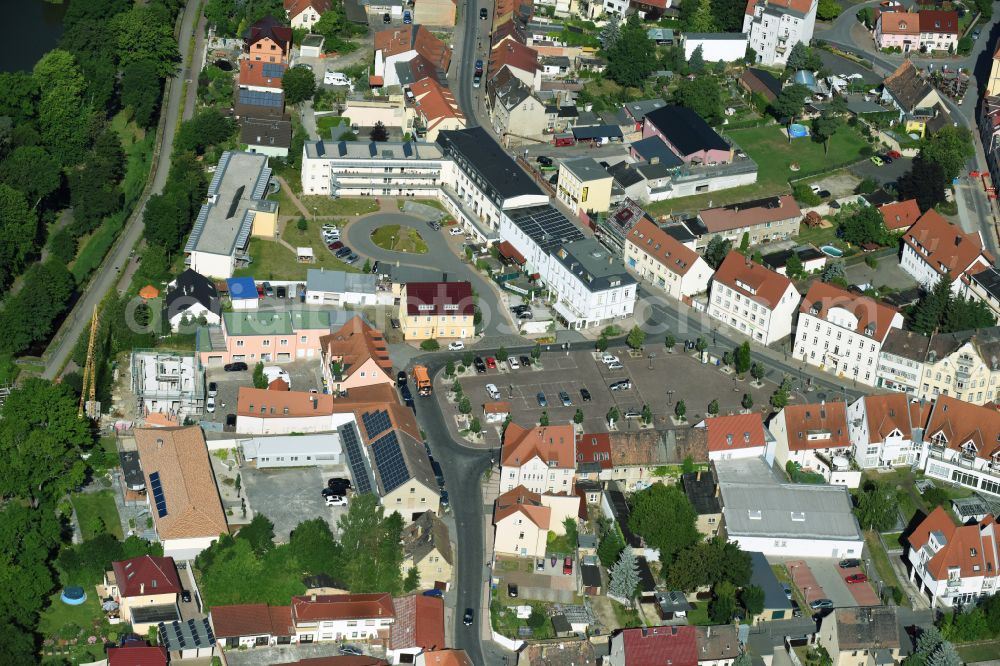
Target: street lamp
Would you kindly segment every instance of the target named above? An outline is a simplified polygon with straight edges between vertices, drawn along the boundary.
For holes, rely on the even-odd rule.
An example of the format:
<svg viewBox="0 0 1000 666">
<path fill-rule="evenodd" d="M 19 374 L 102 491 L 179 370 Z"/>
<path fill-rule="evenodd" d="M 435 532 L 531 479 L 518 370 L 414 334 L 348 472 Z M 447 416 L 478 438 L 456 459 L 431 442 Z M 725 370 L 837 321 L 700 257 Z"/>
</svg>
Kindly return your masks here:
<svg viewBox="0 0 1000 666">
<path fill-rule="evenodd" d="M 717 325 L 712 327 L 713 345 L 714 348 L 717 344 L 717 333 L 718 327 Z"/>
<path fill-rule="evenodd" d="M 668 390 L 667 393 L 668 401 L 668 405 L 672 405 L 672 395 L 674 394 L 674 390 Z"/>
</svg>

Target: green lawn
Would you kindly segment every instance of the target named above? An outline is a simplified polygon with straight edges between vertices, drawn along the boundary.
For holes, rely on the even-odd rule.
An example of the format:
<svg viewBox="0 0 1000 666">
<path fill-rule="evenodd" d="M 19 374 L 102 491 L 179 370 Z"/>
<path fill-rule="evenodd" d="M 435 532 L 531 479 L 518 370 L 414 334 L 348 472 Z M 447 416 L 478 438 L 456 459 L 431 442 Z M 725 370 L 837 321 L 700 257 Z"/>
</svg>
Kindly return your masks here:
<svg viewBox="0 0 1000 666">
<path fill-rule="evenodd" d="M 330 197 L 317 195 L 299 197 L 309 213 L 325 217 L 336 216 L 356 216 L 376 212 L 379 208 L 377 200 L 373 198 L 342 198 L 334 199 Z"/>
<path fill-rule="evenodd" d="M 859 152 L 867 143 L 854 127 L 843 126 L 830 141 L 829 154 L 825 154 L 822 144 L 813 142 L 810 138 L 795 139 L 790 144 L 778 125 L 756 128 L 734 130 L 725 133 L 758 164 L 758 178 L 755 184 L 704 194 L 657 202 L 646 207 L 649 212 L 658 215 L 672 212 L 693 211 L 711 206 L 720 206 L 761 197 L 789 193 L 791 189 L 787 180 L 799 174 L 815 172 L 829 166 L 843 165 L 864 159 Z M 788 165 L 797 161 L 800 168 L 798 172 L 791 171 Z"/>
<path fill-rule="evenodd" d="M 901 586 L 894 570 L 889 561 L 888 555 L 879 541 L 878 536 L 874 532 L 866 531 L 865 537 L 872 562 L 881 579 L 889 586 L 902 590 Z"/>
<path fill-rule="evenodd" d="M 416 203 L 418 203 L 435 208 L 446 213 L 448 212 L 438 200 L 434 199 L 411 199 Z M 400 212 L 404 209 L 405 200 L 399 199 L 397 203 Z"/>
<path fill-rule="evenodd" d="M 701 601 L 692 603 L 693 609 L 685 614 L 689 625 L 704 626 L 715 624 L 710 618 L 708 612 L 708 601 Z"/>
<path fill-rule="evenodd" d="M 401 234 L 401 225 L 386 225 L 376 229 L 371 236 L 373 242 L 382 249 L 417 254 L 425 254 L 428 250 L 426 243 L 415 229 L 408 228 Z"/>
<path fill-rule="evenodd" d="M 629 608 L 613 600 L 610 600 L 619 627 L 623 628 L 640 627 L 643 623 L 636 609 Z"/>
<path fill-rule="evenodd" d="M 823 228 L 809 227 L 802 223 L 797 239 L 801 243 L 808 243 L 820 247 L 824 245 L 828 245 L 843 246 L 843 243 L 836 237 L 837 226 L 834 224 L 827 228 Z"/>
<path fill-rule="evenodd" d="M 299 264 L 292 259 L 296 267 L 302 267 L 303 278 L 308 268 L 324 268 L 332 270 L 340 270 L 350 272 L 360 272 L 364 262 L 353 265 L 347 264 L 337 259 L 328 249 L 321 236 L 322 224 L 307 220 L 307 229 L 304 233 L 298 229 L 296 222 L 289 222 L 286 226 L 282 235 L 283 240 L 295 247 L 308 246 L 312 248 L 316 259 L 315 264 Z M 333 220 L 335 224 L 342 225 L 343 220 Z M 331 222 L 326 220 L 326 224 Z"/>
<path fill-rule="evenodd" d="M 50 597 L 50 606 L 40 615 L 39 630 L 43 640 L 42 663 L 87 663 L 100 660 L 105 656 L 102 637 L 106 640 L 113 631 L 116 639 L 121 631 L 129 625 L 119 625 L 115 629 L 106 623 L 93 585 L 99 581 L 88 581 L 89 584 L 79 583 L 85 587 L 87 598 L 84 604 L 77 606 L 69 606 L 60 600 L 61 589 Z M 92 646 L 88 642 L 89 636 L 95 636 L 99 639 Z"/>
<path fill-rule="evenodd" d="M 84 539 L 89 539 L 105 531 L 115 536 L 119 539 L 123 539 L 119 516 L 111 489 L 92 493 L 83 493 L 72 496 L 72 500 L 79 522 Z"/>
<path fill-rule="evenodd" d="M 341 121 L 346 120 L 349 127 L 350 123 L 350 120 L 341 116 L 329 115 L 325 115 L 323 116 L 316 116 L 316 122 L 317 130 L 320 137 L 325 139 L 329 136 L 330 130 L 334 125 L 340 124 Z"/>
<path fill-rule="evenodd" d="M 309 268 L 322 268 L 352 272 L 359 272 L 361 268 L 346 264 L 336 259 L 328 249 L 320 244 L 319 239 L 303 238 L 308 242 L 301 243 L 295 236 L 299 231 L 292 226 L 290 233 L 287 227 L 283 238 L 294 246 L 309 245 L 313 247 L 316 260 L 314 263 L 299 263 L 293 253 L 281 244 L 257 238 L 251 239 L 249 249 L 254 263 L 235 272 L 235 277 L 252 277 L 262 280 L 304 280 Z"/>
<path fill-rule="evenodd" d="M 964 663 L 970 663 L 982 661 L 995 660 L 1000 652 L 1000 641 L 993 641 L 967 645 L 957 645 L 956 648 Z"/>
</svg>

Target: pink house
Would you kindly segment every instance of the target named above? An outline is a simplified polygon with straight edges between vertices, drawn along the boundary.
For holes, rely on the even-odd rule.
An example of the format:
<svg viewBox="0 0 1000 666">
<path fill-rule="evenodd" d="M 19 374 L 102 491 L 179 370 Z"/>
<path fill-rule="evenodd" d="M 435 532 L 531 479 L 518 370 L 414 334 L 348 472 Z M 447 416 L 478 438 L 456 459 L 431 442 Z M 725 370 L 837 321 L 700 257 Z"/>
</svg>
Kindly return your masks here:
<svg viewBox="0 0 1000 666">
<path fill-rule="evenodd" d="M 874 39 L 877 46 L 882 49 L 895 47 L 901 49 L 903 53 L 918 49 L 920 44 L 920 15 L 916 13 L 897 11 L 879 12 L 874 32 Z"/>
<path fill-rule="evenodd" d="M 323 378 L 329 390 L 341 391 L 378 384 L 391 384 L 394 380 L 392 376 L 392 363 L 389 357 L 385 339 L 382 332 L 369 326 L 361 317 L 355 316 L 337 331 L 320 339 Z M 339 372 L 334 375 L 334 368 Z"/>
<path fill-rule="evenodd" d="M 284 363 L 299 359 L 317 357 L 320 352 L 320 338 L 330 333 L 332 312 L 296 310 L 283 312 L 244 311 L 224 313 L 221 326 L 199 329 L 196 344 L 202 363 L 209 367 L 236 362 L 245 362 L 251 366 L 259 361 L 267 363 Z"/>
<path fill-rule="evenodd" d="M 720 164 L 732 162 L 734 149 L 723 138 L 692 110 L 678 106 L 666 106 L 647 113 L 643 120 L 642 135 L 644 139 L 654 136 L 661 140 L 684 162 L 690 164 Z"/>
</svg>

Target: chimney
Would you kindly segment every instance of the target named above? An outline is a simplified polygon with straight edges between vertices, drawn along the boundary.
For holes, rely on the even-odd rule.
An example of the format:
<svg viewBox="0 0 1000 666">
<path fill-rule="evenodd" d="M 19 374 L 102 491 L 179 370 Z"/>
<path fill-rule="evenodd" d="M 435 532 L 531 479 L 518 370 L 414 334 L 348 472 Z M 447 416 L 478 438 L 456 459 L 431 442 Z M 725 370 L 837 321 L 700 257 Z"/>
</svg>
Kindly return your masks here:
<svg viewBox="0 0 1000 666">
<path fill-rule="evenodd" d="M 309 599 L 313 602 L 316 602 L 317 600 L 317 596 L 315 593 L 311 595 L 311 599 Z"/>
<path fill-rule="evenodd" d="M 700 483 L 702 473 L 703 472 L 699 469 L 697 472 L 696 477 L 696 481 L 699 481 Z"/>
<path fill-rule="evenodd" d="M 654 156 L 647 162 L 652 165 L 656 165 L 660 163 L 660 159 L 658 156 Z"/>
<path fill-rule="evenodd" d="M 318 399 L 314 397 L 312 398 L 313 408 L 315 410 L 319 409 L 318 408 Z"/>
<path fill-rule="evenodd" d="M 140 595 L 143 595 L 144 593 L 145 585 L 142 581 L 140 584 Z"/>
<path fill-rule="evenodd" d="M 163 445 L 164 444 L 163 439 L 157 439 L 156 441 L 157 447 L 158 449 L 162 449 Z"/>
</svg>

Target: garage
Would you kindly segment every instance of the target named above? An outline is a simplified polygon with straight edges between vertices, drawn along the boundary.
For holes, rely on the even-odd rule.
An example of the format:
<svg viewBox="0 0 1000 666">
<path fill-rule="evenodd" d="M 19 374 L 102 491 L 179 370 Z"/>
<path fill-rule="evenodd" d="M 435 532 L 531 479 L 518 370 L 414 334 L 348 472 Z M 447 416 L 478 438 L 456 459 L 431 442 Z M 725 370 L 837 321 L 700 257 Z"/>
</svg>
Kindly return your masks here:
<svg viewBox="0 0 1000 666">
<path fill-rule="evenodd" d="M 212 355 L 207 358 L 207 366 L 210 368 L 217 368 L 223 366 L 223 356 L 219 355 Z"/>
</svg>

